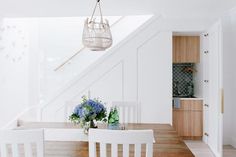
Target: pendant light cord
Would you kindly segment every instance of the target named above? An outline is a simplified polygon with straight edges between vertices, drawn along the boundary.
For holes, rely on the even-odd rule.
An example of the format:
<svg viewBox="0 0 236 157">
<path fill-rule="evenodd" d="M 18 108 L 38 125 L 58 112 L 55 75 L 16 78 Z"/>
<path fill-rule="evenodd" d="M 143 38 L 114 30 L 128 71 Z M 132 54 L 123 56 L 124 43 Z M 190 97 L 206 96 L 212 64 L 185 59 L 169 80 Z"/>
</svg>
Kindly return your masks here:
<svg viewBox="0 0 236 157">
<path fill-rule="evenodd" d="M 98 0 L 99 4 L 98 2 L 100 13 L 101 19 L 101 23 L 103 23 L 103 18 L 101 6 L 100 0 Z"/>
<path fill-rule="evenodd" d="M 98 5 L 99 9 L 99 10 L 101 18 L 101 23 L 103 23 L 103 17 L 101 7 L 100 0 L 97 0 L 96 4 L 93 11 L 92 15 L 89 22 L 91 22 L 92 21 Z"/>
</svg>

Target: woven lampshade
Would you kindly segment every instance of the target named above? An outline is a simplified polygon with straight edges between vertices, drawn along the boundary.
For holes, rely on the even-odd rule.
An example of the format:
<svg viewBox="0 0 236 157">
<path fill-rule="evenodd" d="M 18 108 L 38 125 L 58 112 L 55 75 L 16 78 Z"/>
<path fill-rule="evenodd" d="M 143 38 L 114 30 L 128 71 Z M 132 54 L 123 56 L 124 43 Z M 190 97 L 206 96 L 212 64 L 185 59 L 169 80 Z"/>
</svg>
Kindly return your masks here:
<svg viewBox="0 0 236 157">
<path fill-rule="evenodd" d="M 89 20 L 88 18 L 85 20 L 84 27 L 82 41 L 85 47 L 86 47 L 93 51 L 103 51 L 110 47 L 111 47 L 112 43 L 113 43 L 112 39 L 112 35 L 110 29 L 109 23 L 108 20 L 104 19 L 103 19 L 101 7 L 100 0 L 95 0 L 97 1 L 91 17 Z M 99 7 L 100 15 L 101 18 L 100 21 L 96 21 L 96 20 L 94 17 L 94 15 L 96 11 L 97 6 Z"/>
<path fill-rule="evenodd" d="M 103 51 L 110 47 L 111 47 L 112 43 L 113 43 L 112 39 L 112 35 L 111 33 L 109 24 L 107 20 L 106 19 L 104 23 L 102 19 L 100 22 L 96 22 L 96 20 L 91 21 L 90 22 L 88 18 L 85 21 L 84 25 L 83 36 L 83 42 L 84 46 L 88 48 L 93 51 Z"/>
</svg>

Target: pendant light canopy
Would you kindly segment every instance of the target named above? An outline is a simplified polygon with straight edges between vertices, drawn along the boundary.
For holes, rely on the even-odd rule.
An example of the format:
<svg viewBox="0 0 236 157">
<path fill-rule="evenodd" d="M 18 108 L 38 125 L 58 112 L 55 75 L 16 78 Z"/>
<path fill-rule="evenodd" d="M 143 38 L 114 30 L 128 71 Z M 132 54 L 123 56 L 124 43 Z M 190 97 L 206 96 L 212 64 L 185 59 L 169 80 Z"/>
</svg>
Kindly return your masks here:
<svg viewBox="0 0 236 157">
<path fill-rule="evenodd" d="M 86 47 L 93 51 L 103 51 L 112 46 L 113 41 L 112 40 L 112 36 L 108 20 L 104 19 L 103 18 L 101 9 L 100 0 L 97 0 L 94 10 L 90 19 L 88 18 L 85 20 L 83 34 L 82 40 L 85 47 Z M 94 15 L 96 11 L 97 7 L 99 7 L 100 15 L 100 21 L 96 21 L 96 18 L 94 18 Z"/>
</svg>

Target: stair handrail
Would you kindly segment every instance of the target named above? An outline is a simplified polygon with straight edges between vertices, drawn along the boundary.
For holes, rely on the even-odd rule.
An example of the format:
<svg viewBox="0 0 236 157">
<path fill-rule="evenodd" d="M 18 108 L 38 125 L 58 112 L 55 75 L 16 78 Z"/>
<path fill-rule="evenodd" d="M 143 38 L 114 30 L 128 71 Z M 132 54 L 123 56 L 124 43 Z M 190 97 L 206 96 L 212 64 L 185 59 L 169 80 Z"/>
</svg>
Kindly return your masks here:
<svg viewBox="0 0 236 157">
<path fill-rule="evenodd" d="M 119 49 L 120 46 L 128 41 L 134 36 L 136 35 L 137 31 L 139 31 L 139 32 L 143 30 L 150 25 L 155 22 L 160 21 L 158 20 L 162 19 L 162 15 L 158 15 L 160 16 L 152 16 L 151 19 L 149 19 L 147 23 L 146 23 L 133 33 L 126 38 L 128 39 L 126 39 L 111 49 L 112 51 L 113 52 L 118 49 Z M 85 76 L 88 71 L 92 71 L 90 70 L 103 60 L 109 56 L 113 54 L 114 53 L 108 53 L 110 54 L 106 54 L 103 58 L 101 58 L 97 61 L 91 65 L 87 68 L 86 69 L 86 70 L 77 76 L 76 79 L 75 79 L 68 84 L 65 86 L 67 86 L 66 89 L 67 89 L 73 85 L 76 81 L 77 83 L 78 77 L 80 78 Z M 50 100 L 45 104 L 44 104 L 41 109 L 43 114 L 46 107 L 49 106 L 50 106 L 51 102 L 55 100 L 57 96 L 58 98 L 65 90 L 65 89 L 64 87 L 62 92 L 62 90 L 57 94 L 54 96 L 56 97 Z M 42 115 L 41 118 L 43 117 Z"/>
<path fill-rule="evenodd" d="M 72 60 L 80 53 L 87 48 L 84 46 L 83 47 L 71 56 L 58 66 L 54 69 L 55 72 L 59 70 Z M 121 21 L 124 17 L 125 16 L 121 16 L 120 18 L 111 25 L 111 28 Z"/>
</svg>

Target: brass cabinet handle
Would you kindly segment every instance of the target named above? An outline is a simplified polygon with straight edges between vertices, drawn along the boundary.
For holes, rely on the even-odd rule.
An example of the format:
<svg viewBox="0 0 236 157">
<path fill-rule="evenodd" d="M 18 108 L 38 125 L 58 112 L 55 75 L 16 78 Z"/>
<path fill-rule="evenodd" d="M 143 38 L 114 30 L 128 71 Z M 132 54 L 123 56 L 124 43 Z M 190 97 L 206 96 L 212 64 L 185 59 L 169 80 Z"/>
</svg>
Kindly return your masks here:
<svg viewBox="0 0 236 157">
<path fill-rule="evenodd" d="M 205 83 L 208 83 L 210 81 L 208 80 L 204 80 Z"/>
<path fill-rule="evenodd" d="M 209 136 L 209 134 L 208 133 L 204 133 L 205 136 Z"/>
<path fill-rule="evenodd" d="M 221 112 L 223 115 L 224 111 L 224 89 L 221 89 Z"/>
<path fill-rule="evenodd" d="M 204 104 L 205 107 L 209 107 L 209 105 L 208 104 Z"/>
</svg>

